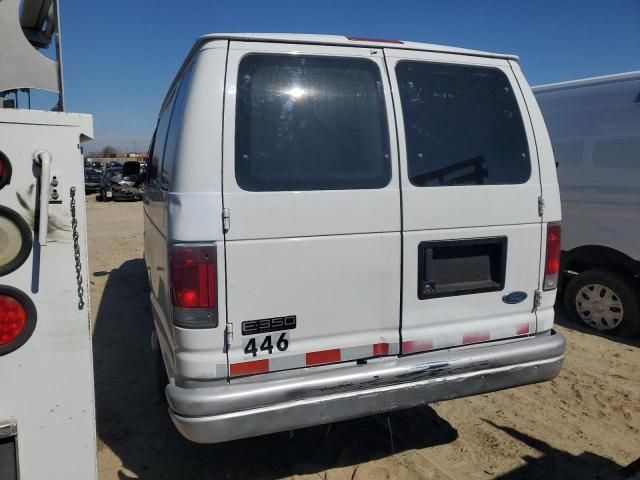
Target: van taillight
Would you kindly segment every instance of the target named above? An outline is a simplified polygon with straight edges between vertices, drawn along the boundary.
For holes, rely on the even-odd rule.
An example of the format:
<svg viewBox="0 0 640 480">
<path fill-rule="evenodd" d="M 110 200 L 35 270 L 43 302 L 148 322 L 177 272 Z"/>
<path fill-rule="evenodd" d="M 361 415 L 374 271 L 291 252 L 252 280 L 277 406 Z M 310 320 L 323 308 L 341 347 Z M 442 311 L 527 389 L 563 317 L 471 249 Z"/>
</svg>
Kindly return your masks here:
<svg viewBox="0 0 640 480">
<path fill-rule="evenodd" d="M 218 323 L 217 306 L 217 268 L 215 244 L 175 244 L 170 247 L 169 257 L 170 271 L 171 299 L 173 307 L 173 323 L 179 326 L 190 328 L 209 328 L 216 327 Z"/>
<path fill-rule="evenodd" d="M 547 225 L 546 251 L 545 264 L 545 271 L 543 287 L 544 290 L 551 290 L 557 288 L 558 280 L 560 269 L 561 243 L 561 224 L 557 223 L 551 223 Z"/>
</svg>

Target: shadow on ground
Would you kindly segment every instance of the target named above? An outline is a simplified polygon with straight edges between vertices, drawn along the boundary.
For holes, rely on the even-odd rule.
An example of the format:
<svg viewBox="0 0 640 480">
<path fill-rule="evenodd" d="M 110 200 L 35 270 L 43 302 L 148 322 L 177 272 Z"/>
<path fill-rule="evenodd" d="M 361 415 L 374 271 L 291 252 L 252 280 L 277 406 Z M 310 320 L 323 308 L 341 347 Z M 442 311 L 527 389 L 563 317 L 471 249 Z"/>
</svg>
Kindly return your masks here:
<svg viewBox="0 0 640 480">
<path fill-rule="evenodd" d="M 293 435 L 286 433 L 216 445 L 199 445 L 191 443 L 181 437 L 170 422 L 164 403 L 160 400 L 155 383 L 154 361 L 150 346 L 152 324 L 145 267 L 143 259 L 134 259 L 110 272 L 97 315 L 93 338 L 97 413 L 98 449 L 109 448 L 119 457 L 125 469 L 118 471 L 118 478 L 168 479 L 181 478 L 187 479 L 238 478 L 265 479 L 320 472 L 327 469 L 358 464 L 410 449 L 419 449 L 452 442 L 457 438 L 457 431 L 429 406 L 296 431 Z"/>
<path fill-rule="evenodd" d="M 569 319 L 566 314 L 563 306 L 558 303 L 555 306 L 555 323 L 556 323 L 566 328 L 581 332 L 582 333 L 600 337 L 607 340 L 623 344 L 640 348 L 640 336 L 629 338 L 625 338 L 613 335 L 606 334 L 601 332 L 581 323 L 575 322 Z"/>
<path fill-rule="evenodd" d="M 584 452 L 578 456 L 553 447 L 543 441 L 510 427 L 498 425 L 488 420 L 484 421 L 498 429 L 503 431 L 519 441 L 540 452 L 541 456 L 537 458 L 530 456 L 522 457 L 525 463 L 520 467 L 496 478 L 500 480 L 548 480 L 552 479 L 573 480 L 625 480 L 640 479 L 640 458 L 628 466 L 622 466 L 610 459 L 591 452 Z"/>
</svg>

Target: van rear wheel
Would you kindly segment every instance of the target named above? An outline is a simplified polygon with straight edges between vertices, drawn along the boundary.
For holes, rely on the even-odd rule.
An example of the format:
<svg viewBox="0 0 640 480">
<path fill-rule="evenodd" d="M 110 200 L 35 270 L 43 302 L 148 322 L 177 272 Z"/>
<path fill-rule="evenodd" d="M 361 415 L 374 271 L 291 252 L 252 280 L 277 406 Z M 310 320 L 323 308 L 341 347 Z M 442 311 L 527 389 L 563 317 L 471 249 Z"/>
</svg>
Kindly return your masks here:
<svg viewBox="0 0 640 480">
<path fill-rule="evenodd" d="M 564 293 L 564 304 L 567 314 L 573 321 L 584 324 L 601 332 L 625 337 L 629 337 L 640 333 L 640 305 L 633 277 L 622 275 L 614 271 L 594 268 L 585 271 L 572 278 L 569 282 Z"/>
</svg>

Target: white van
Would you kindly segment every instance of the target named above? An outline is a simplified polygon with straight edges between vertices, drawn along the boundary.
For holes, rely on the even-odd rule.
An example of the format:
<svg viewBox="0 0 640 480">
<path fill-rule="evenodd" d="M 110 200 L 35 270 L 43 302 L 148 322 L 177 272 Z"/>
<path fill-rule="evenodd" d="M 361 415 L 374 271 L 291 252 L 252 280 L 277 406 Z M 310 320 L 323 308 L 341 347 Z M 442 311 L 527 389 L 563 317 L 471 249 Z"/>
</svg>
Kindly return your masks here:
<svg viewBox="0 0 640 480">
<path fill-rule="evenodd" d="M 318 35 L 218 34 L 200 37 L 184 62 L 161 108 L 152 146 L 145 196 L 145 253 L 157 339 L 169 380 L 166 390 L 170 415 L 181 434 L 195 442 L 218 442 L 304 427 L 552 379 L 559 373 L 564 356 L 564 338 L 552 330 L 560 248 L 560 203 L 552 148 L 537 103 L 519 68 L 516 57 L 411 42 Z"/>
<path fill-rule="evenodd" d="M 601 331 L 627 337 L 640 334 L 640 212 L 640 71 L 538 86 L 533 89 L 544 115 L 554 147 L 562 198 L 564 221 L 561 288 L 564 292 L 564 306 L 570 318 Z"/>
</svg>

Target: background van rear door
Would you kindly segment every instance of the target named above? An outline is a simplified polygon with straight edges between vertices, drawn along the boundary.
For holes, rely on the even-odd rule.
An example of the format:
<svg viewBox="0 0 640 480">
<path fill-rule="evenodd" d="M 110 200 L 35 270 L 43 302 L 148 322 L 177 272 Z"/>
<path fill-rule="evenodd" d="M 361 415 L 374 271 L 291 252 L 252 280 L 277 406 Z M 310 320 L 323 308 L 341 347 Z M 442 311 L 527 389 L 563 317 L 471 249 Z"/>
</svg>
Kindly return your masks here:
<svg viewBox="0 0 640 480">
<path fill-rule="evenodd" d="M 535 142 L 523 99 L 507 60 L 389 49 L 385 51 L 397 108 L 403 206 L 403 259 L 402 352 L 409 353 L 530 334 L 535 331 L 536 320 L 532 307 L 539 280 L 541 222 L 538 212 L 538 199 L 541 191 Z"/>
<path fill-rule="evenodd" d="M 225 240 L 227 275 L 227 320 L 234 334 L 228 349 L 230 377 L 345 361 L 397 353 L 400 297 L 400 201 L 395 130 L 392 102 L 381 49 L 273 43 L 230 42 L 226 82 L 223 163 L 223 202 L 229 216 Z"/>
</svg>

